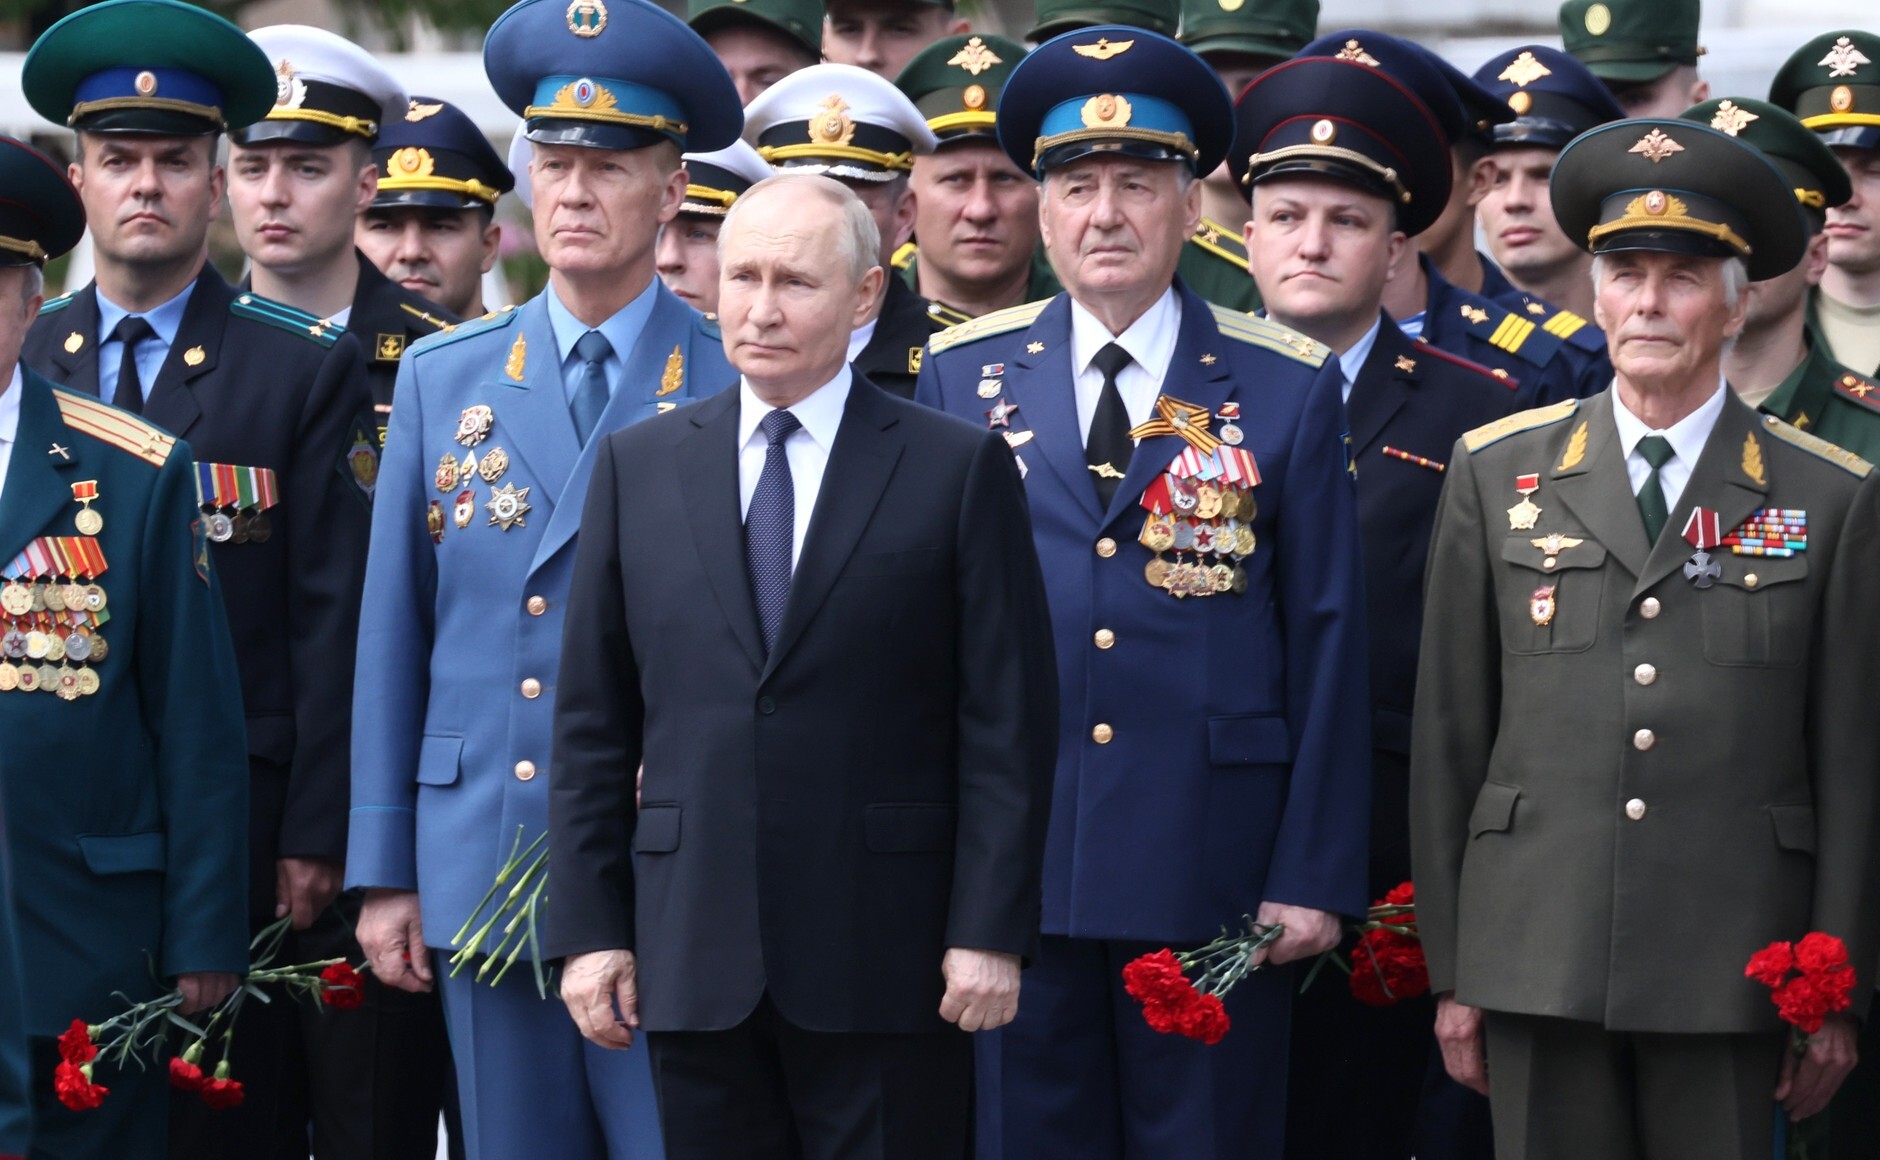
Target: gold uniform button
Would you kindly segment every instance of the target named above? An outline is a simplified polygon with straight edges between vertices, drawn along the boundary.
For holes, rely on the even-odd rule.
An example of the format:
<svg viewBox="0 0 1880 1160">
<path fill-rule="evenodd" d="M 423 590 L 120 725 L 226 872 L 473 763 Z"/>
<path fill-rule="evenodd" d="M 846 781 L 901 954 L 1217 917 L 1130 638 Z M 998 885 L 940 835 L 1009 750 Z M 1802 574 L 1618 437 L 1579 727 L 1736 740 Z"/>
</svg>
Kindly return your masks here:
<svg viewBox="0 0 1880 1160">
<path fill-rule="evenodd" d="M 529 597 L 526 602 L 526 609 L 531 616 L 539 616 L 544 615 L 548 607 L 546 599 L 538 595 Z"/>
<path fill-rule="evenodd" d="M 541 683 L 536 678 L 529 678 L 521 681 L 520 690 L 521 694 L 524 698 L 533 700 L 539 697 L 542 691 Z"/>
<path fill-rule="evenodd" d="M 1645 619 L 1654 619 L 1660 614 L 1662 607 L 1660 601 L 1654 597 L 1647 597 L 1640 603 L 1640 614 Z"/>
<path fill-rule="evenodd" d="M 529 781 L 537 774 L 536 766 L 532 761 L 524 760 L 517 763 L 514 768 L 515 775 L 519 781 Z"/>
<path fill-rule="evenodd" d="M 1105 537 L 1096 542 L 1095 549 L 1098 555 L 1103 558 L 1109 558 L 1115 555 L 1117 548 L 1117 543 L 1113 538 Z"/>
<path fill-rule="evenodd" d="M 1759 578 L 1757 573 L 1747 573 L 1744 577 L 1744 584 L 1746 588 L 1754 589 L 1759 584 Z"/>
<path fill-rule="evenodd" d="M 1634 681 L 1641 686 L 1649 686 L 1656 680 L 1657 672 L 1654 665 L 1647 663 L 1637 665 L 1634 671 Z"/>
<path fill-rule="evenodd" d="M 1115 632 L 1106 628 L 1097 630 L 1094 636 L 1094 642 L 1096 647 L 1101 650 L 1111 649 L 1115 642 Z"/>
<path fill-rule="evenodd" d="M 1642 751 L 1649 751 L 1656 743 L 1655 733 L 1649 729 L 1639 729 L 1634 733 L 1633 742 L 1635 749 Z"/>
<path fill-rule="evenodd" d="M 1098 723 L 1092 730 L 1091 736 L 1094 742 L 1101 745 L 1109 743 L 1113 738 L 1114 732 L 1111 726 L 1106 723 Z"/>
<path fill-rule="evenodd" d="M 1625 813 L 1630 820 L 1637 821 L 1642 820 L 1647 812 L 1647 804 L 1641 799 L 1635 798 L 1629 800 L 1625 806 Z"/>
</svg>

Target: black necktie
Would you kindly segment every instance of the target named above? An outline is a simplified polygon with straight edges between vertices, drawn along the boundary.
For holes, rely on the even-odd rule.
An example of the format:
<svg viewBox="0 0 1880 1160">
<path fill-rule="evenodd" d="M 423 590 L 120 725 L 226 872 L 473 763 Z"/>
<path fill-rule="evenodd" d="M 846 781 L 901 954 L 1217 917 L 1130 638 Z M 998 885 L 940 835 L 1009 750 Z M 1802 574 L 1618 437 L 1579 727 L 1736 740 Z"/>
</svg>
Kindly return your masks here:
<svg viewBox="0 0 1880 1160">
<path fill-rule="evenodd" d="M 1651 471 L 1637 494 L 1637 500 L 1649 543 L 1655 544 L 1668 518 L 1668 506 L 1662 483 L 1660 469 L 1675 454 L 1672 446 L 1664 436 L 1648 435 L 1640 440 L 1635 449 L 1651 467 Z"/>
<path fill-rule="evenodd" d="M 136 362 L 136 347 L 142 341 L 155 336 L 155 332 L 145 319 L 129 314 L 115 326 L 111 337 L 122 343 L 122 354 L 112 404 L 122 409 L 141 414 L 145 400 Z"/>
<path fill-rule="evenodd" d="M 571 403 L 571 412 L 579 442 L 584 446 L 605 409 L 609 399 L 604 362 L 613 350 L 610 342 L 600 332 L 591 330 L 582 335 L 574 346 L 575 353 L 583 362 L 579 381 Z"/>
<path fill-rule="evenodd" d="M 784 442 L 801 424 L 789 410 L 773 409 L 762 418 L 760 427 L 767 440 L 764 464 L 746 514 L 747 563 L 767 656 L 774 646 L 787 600 L 793 570 L 794 524 L 794 488 Z"/>
<path fill-rule="evenodd" d="M 1134 448 L 1134 442 L 1129 435 L 1131 425 L 1117 385 L 1116 375 L 1132 361 L 1130 354 L 1116 343 L 1109 343 L 1097 352 L 1091 363 L 1103 374 L 1103 383 L 1086 444 L 1086 461 L 1091 471 L 1100 503 L 1106 510 L 1129 464 Z"/>
</svg>

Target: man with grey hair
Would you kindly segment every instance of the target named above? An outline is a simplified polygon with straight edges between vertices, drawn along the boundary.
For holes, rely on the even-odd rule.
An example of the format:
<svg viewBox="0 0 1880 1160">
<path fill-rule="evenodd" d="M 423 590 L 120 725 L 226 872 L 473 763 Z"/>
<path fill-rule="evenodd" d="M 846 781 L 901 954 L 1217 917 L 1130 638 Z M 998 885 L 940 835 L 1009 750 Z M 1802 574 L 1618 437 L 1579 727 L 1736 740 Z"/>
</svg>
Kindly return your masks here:
<svg viewBox="0 0 1880 1160">
<path fill-rule="evenodd" d="M 1775 1109 L 1795 1121 L 1821 1110 L 1851 1069 L 1880 943 L 1873 752 L 1880 748 L 1880 721 L 1866 702 L 1880 672 L 1872 647 L 1880 616 L 1864 589 L 1880 562 L 1880 481 L 1864 459 L 1745 406 L 1723 381 L 1723 354 L 1744 325 L 1747 281 L 1778 277 L 1802 259 L 1809 232 L 1790 179 L 1749 143 L 1689 120 L 1631 120 L 1595 128 L 1563 151 L 1550 186 L 1556 215 L 1566 233 L 1595 255 L 1596 311 L 1616 372 L 1610 391 L 1509 417 L 1466 434 L 1453 454 L 1432 548 L 1412 745 L 1412 850 L 1419 927 L 1437 1002 L 1436 1030 L 1450 1075 L 1489 1096 L 1501 1160 L 1586 1156 L 1742 1158 L 1768 1155 Z M 1853 1001 L 1795 1048 L 1745 964 L 1757 950 L 1814 932 L 1843 941 Z"/>
<path fill-rule="evenodd" d="M 595 465 L 570 592 L 555 718 L 549 833 L 555 896 L 544 950 L 568 959 L 562 995 L 581 1032 L 603 1047 L 625 1048 L 647 1030 L 668 1157 L 957 1160 L 968 1148 L 973 1033 L 1005 1024 L 1018 1012 L 1020 958 L 1035 955 L 1044 826 L 1055 745 L 1055 679 L 1044 590 L 1015 464 L 1002 439 L 885 393 L 848 365 L 847 334 L 871 309 L 884 276 L 873 217 L 853 193 L 828 177 L 787 174 L 757 183 L 733 205 L 721 231 L 721 326 L 738 387 L 608 437 Z"/>
</svg>

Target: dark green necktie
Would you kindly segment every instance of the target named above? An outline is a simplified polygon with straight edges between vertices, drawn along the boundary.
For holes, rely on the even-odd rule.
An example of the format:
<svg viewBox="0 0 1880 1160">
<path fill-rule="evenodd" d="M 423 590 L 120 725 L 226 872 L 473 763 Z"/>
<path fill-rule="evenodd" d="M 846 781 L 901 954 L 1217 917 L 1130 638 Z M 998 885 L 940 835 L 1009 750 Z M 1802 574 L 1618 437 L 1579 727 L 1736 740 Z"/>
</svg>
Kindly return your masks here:
<svg viewBox="0 0 1880 1160">
<path fill-rule="evenodd" d="M 1673 457 L 1674 451 L 1667 438 L 1657 435 L 1648 435 L 1640 440 L 1636 447 L 1637 452 L 1651 466 L 1651 472 L 1637 494 L 1637 500 L 1649 543 L 1655 544 L 1668 518 L 1668 509 L 1661 478 L 1661 467 Z"/>
</svg>

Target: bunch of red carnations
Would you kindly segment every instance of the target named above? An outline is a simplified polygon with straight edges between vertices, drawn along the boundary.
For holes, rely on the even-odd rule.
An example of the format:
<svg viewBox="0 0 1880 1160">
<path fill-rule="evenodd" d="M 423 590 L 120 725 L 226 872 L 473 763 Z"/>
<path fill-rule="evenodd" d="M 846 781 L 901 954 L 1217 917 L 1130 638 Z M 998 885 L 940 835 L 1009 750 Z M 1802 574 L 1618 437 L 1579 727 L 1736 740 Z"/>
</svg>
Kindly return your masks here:
<svg viewBox="0 0 1880 1160">
<path fill-rule="evenodd" d="M 1367 1005 L 1382 1007 L 1428 993 L 1430 985 L 1426 961 L 1417 930 L 1413 884 L 1407 881 L 1394 888 L 1367 910 L 1366 921 L 1355 926 L 1361 937 L 1352 951 L 1349 982 L 1354 996 Z"/>
<path fill-rule="evenodd" d="M 1751 956 L 1744 975 L 1768 986 L 1780 1017 L 1795 1028 L 1794 1047 L 1798 1055 L 1806 1048 L 1808 1037 L 1820 1031 L 1827 1015 L 1849 1008 L 1857 974 L 1849 963 L 1846 946 L 1839 937 L 1813 931 L 1796 942 L 1774 942 Z"/>
<path fill-rule="evenodd" d="M 1222 933 L 1221 937 L 1197 949 L 1179 954 L 1167 948 L 1133 959 L 1122 971 L 1126 992 L 1142 1005 L 1145 1022 L 1157 1032 L 1181 1035 L 1211 1045 L 1219 1042 L 1231 1026 L 1221 998 L 1250 973 L 1259 969 L 1252 956 L 1275 941 L 1284 929 L 1278 924 L 1262 927 L 1246 916 L 1243 934 Z"/>
</svg>

